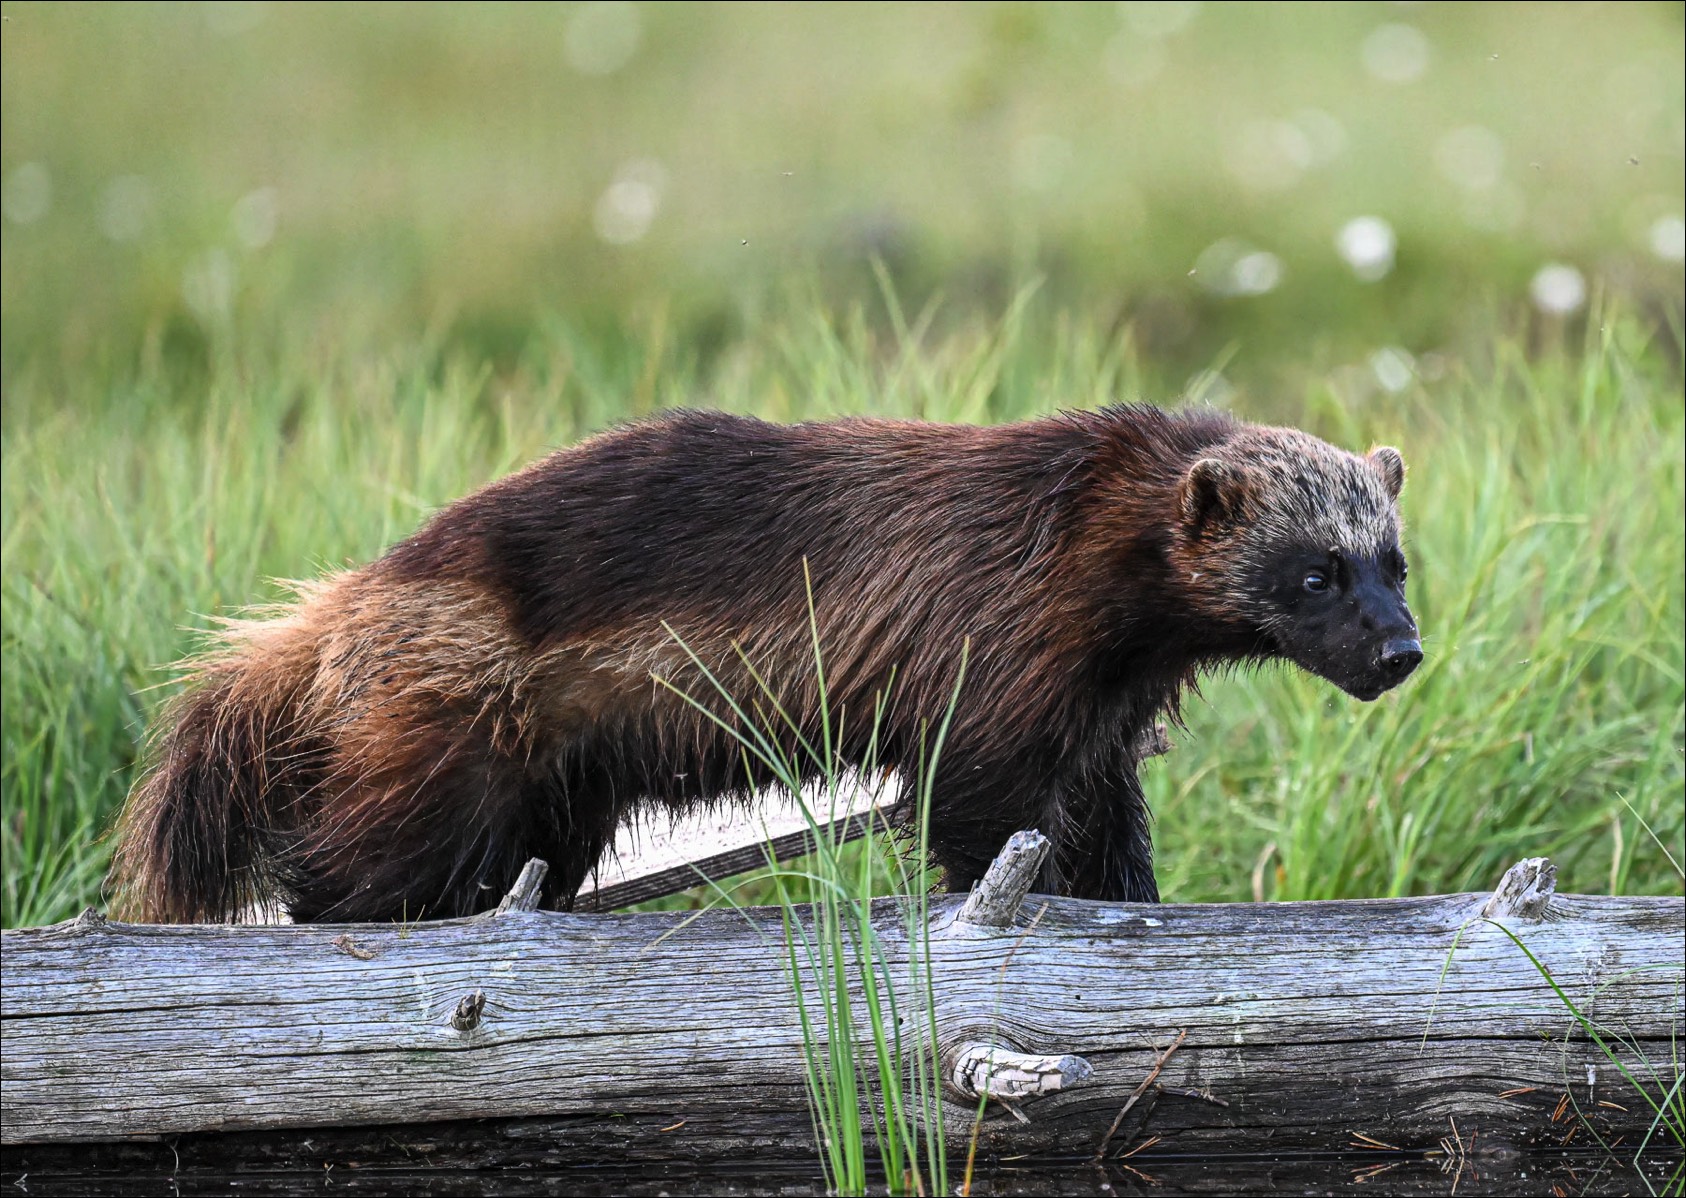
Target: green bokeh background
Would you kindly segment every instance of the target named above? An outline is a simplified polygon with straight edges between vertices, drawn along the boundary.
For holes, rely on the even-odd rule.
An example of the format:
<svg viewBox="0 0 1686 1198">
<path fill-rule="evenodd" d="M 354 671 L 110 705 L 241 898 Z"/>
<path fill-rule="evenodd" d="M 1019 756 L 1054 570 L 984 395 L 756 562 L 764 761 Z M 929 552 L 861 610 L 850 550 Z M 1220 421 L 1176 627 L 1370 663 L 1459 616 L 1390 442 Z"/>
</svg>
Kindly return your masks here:
<svg viewBox="0 0 1686 1198">
<path fill-rule="evenodd" d="M 246 347 L 302 342 L 409 343 L 422 332 L 505 369 L 536 349 L 542 314 L 637 336 L 662 312 L 669 334 L 716 353 L 754 324 L 794 278 L 840 300 L 871 292 L 870 261 L 881 260 L 911 310 L 938 295 L 948 316 L 1001 311 L 1026 284 L 1132 331 L 1145 357 L 1190 373 L 1237 345 L 1227 373 L 1238 380 L 1327 367 L 1387 343 L 1419 353 L 1489 335 L 1494 312 L 1511 313 L 1541 265 L 1559 260 L 1648 307 L 1679 295 L 1679 264 L 1649 252 L 1653 224 L 1682 212 L 1682 10 L 1679 4 L 251 5 L 5 5 L 3 142 L 6 170 L 33 161 L 50 172 L 51 208 L 38 222 L 5 225 L 6 375 L 148 346 L 189 366 L 219 331 Z M 1282 282 L 1260 303 L 1216 296 L 1191 274 L 1205 249 L 1228 237 L 1279 257 Z M 647 233 L 627 246 L 604 243 L 593 215 L 618 176 L 652 166 L 661 183 Z M 1364 214 L 1385 218 L 1398 233 L 1397 267 L 1378 285 L 1358 282 L 1333 245 L 1344 222 Z M 134 239 L 115 243 L 99 231 L 117 181 L 131 176 L 145 199 Z M 233 226 L 243 196 L 273 210 L 273 237 L 252 249 Z M 212 276 L 206 320 L 186 307 L 183 281 Z M 1421 74 L 1391 83 L 1413 60 L 1388 43 L 1417 37 Z"/>
<path fill-rule="evenodd" d="M 145 726 L 179 658 L 219 613 L 281 594 L 271 581 L 370 558 L 444 502 L 593 429 L 673 403 L 712 404 L 782 419 L 864 412 L 992 421 L 1121 399 L 1212 403 L 1343 441 L 1399 443 L 1414 469 L 1405 504 L 1431 664 L 1396 696 L 1362 709 L 1287 671 L 1213 681 L 1172 758 L 1149 768 L 1167 898 L 1322 897 L 1481 887 L 1517 855 L 1552 852 L 1569 888 L 1679 892 L 1682 794 L 1682 8 L 1681 4 L 13 4 L 0 5 L 0 414 L 4 423 L 0 923 L 42 922 L 97 900 L 107 846 L 98 839 L 137 770 Z M 1366 216 L 1393 239 L 1386 267 L 1362 278 L 1338 244 Z"/>
</svg>

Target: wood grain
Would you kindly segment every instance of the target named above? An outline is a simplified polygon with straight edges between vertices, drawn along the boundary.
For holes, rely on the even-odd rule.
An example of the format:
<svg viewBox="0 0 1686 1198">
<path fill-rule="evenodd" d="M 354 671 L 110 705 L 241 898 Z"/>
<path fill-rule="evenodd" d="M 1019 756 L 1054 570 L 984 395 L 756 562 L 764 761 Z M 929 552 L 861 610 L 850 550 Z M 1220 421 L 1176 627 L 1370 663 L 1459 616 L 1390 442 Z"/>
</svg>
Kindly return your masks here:
<svg viewBox="0 0 1686 1198">
<path fill-rule="evenodd" d="M 269 927 L 116 925 L 92 917 L 0 937 L 0 1103 L 7 1146 L 228 1130 L 396 1125 L 474 1119 L 620 1120 L 620 1127 L 742 1124 L 734 1153 L 761 1121 L 800 1141 L 807 1133 L 801 1040 L 780 912 L 757 909 L 695 915 L 520 912 L 433 924 Z M 1480 916 L 1489 893 L 1365 902 L 1134 906 L 1029 896 L 1016 928 L 979 927 L 957 920 L 962 896 L 933 899 L 929 921 L 937 1026 L 945 1048 L 979 1041 L 1030 1054 L 1079 1055 L 1094 1068 L 1086 1083 L 1025 1101 L 1026 1124 L 992 1103 L 984 1121 L 983 1144 L 997 1150 L 1087 1152 L 1177 1033 L 1188 1036 L 1119 1134 L 1117 1149 L 1152 1133 L 1178 1151 L 1349 1150 L 1361 1136 L 1403 1148 L 1432 1146 L 1457 1126 L 1518 1147 L 1556 1144 L 1573 1126 L 1557 1109 L 1565 1092 L 1605 1135 L 1643 1134 L 1652 1112 L 1576 1025 L 1563 1004 L 1503 930 Z M 1570 996 L 1615 1037 L 1624 1063 L 1673 1083 L 1682 1018 L 1682 899 L 1552 896 L 1537 917 L 1505 920 Z M 907 974 L 905 909 L 887 900 L 874 908 L 911 1043 L 923 1018 Z M 943 1115 L 957 1133 L 970 1129 L 975 1104 L 951 1101 Z"/>
<path fill-rule="evenodd" d="M 882 829 L 900 792 L 894 784 L 874 789 L 852 780 L 831 797 L 815 788 L 799 803 L 777 790 L 757 804 L 696 810 L 671 818 L 654 817 L 640 824 L 623 826 L 573 904 L 578 911 L 609 911 L 673 894 L 811 852 L 817 826 L 828 844 L 843 844 L 865 835 L 874 825 Z"/>
</svg>

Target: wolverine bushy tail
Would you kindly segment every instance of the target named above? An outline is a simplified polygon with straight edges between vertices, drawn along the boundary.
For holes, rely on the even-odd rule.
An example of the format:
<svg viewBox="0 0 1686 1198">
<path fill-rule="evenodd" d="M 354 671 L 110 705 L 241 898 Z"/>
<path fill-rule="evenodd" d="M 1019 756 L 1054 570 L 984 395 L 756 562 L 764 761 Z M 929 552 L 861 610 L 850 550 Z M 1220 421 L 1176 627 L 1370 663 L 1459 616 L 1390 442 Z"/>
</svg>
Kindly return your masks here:
<svg viewBox="0 0 1686 1198">
<path fill-rule="evenodd" d="M 315 654 L 299 629 L 281 621 L 267 625 L 267 635 L 253 637 L 258 625 L 239 622 L 225 634 L 226 648 L 192 667 L 187 690 L 173 701 L 159 725 L 168 730 L 156 745 L 153 765 L 131 794 L 117 826 L 112 876 L 112 910 L 118 918 L 151 922 L 233 921 L 286 902 L 291 888 L 283 866 L 311 777 L 309 746 L 298 737 L 298 704 L 312 674 Z"/>
</svg>

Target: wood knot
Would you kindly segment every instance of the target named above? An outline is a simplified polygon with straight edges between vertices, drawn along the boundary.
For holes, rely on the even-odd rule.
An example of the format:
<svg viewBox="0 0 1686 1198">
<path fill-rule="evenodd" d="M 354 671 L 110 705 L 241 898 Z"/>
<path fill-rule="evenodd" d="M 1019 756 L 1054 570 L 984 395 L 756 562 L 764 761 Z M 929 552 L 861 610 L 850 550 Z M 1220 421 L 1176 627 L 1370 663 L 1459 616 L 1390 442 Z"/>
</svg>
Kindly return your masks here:
<svg viewBox="0 0 1686 1198">
<path fill-rule="evenodd" d="M 333 947 L 345 954 L 359 960 L 366 961 L 374 959 L 377 954 L 358 945 L 350 934 L 346 933 L 339 936 L 331 942 Z"/>
<path fill-rule="evenodd" d="M 49 933 L 55 937 L 79 937 L 105 931 L 109 926 L 108 918 L 90 905 L 73 918 L 62 921 L 52 926 Z"/>
<path fill-rule="evenodd" d="M 987 1041 L 967 1041 L 954 1050 L 947 1078 L 951 1091 L 967 1102 L 985 1097 L 1009 1105 L 1081 1085 L 1093 1077 L 1094 1069 L 1084 1057 L 1069 1054 L 1051 1055 L 1027 1054 Z"/>
<path fill-rule="evenodd" d="M 460 1032 L 467 1032 L 475 1028 L 481 1020 L 486 1001 L 486 996 L 483 990 L 477 988 L 459 1001 L 450 1021 L 452 1027 Z"/>
<path fill-rule="evenodd" d="M 69 931 L 81 933 L 103 930 L 108 924 L 107 918 L 94 907 L 88 906 L 69 924 Z"/>
</svg>

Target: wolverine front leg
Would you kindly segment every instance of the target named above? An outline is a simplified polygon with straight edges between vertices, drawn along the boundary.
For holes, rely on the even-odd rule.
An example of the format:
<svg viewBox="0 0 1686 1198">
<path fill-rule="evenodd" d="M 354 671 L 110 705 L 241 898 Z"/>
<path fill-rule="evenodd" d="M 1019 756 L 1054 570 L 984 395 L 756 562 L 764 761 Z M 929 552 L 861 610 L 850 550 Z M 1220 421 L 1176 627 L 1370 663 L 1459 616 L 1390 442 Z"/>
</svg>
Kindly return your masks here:
<svg viewBox="0 0 1686 1198">
<path fill-rule="evenodd" d="M 951 746 L 944 754 L 941 770 L 930 790 L 927 818 L 929 858 L 943 875 L 942 885 L 950 892 L 967 893 L 977 884 L 1013 833 L 1033 828 L 1051 836 L 1043 809 L 1045 774 L 1021 761 L 1008 763 Z M 912 787 L 907 789 L 898 805 L 895 819 L 904 829 L 917 830 L 921 816 Z"/>
<path fill-rule="evenodd" d="M 1147 811 L 1131 757 L 1121 754 L 1115 762 L 1062 770 L 1034 760 L 989 763 L 967 761 L 945 775 L 932 797 L 930 848 L 933 863 L 943 868 L 947 889 L 964 893 L 974 885 L 1014 832 L 1034 828 L 1050 838 L 1054 846 L 1036 887 L 1037 892 L 1108 901 L 1157 902 Z"/>
<path fill-rule="evenodd" d="M 1073 777 L 1057 800 L 1063 818 L 1046 873 L 1058 893 L 1093 900 L 1156 903 L 1159 897 L 1153 866 L 1149 814 L 1132 759 L 1124 758 Z"/>
</svg>

